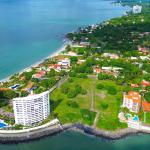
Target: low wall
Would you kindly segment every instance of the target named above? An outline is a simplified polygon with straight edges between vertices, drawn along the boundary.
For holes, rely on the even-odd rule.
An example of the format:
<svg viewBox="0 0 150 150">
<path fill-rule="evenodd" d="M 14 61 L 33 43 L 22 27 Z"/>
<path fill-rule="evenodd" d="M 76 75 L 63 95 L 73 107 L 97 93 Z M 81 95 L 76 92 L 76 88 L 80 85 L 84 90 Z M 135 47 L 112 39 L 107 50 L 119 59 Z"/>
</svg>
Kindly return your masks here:
<svg viewBox="0 0 150 150">
<path fill-rule="evenodd" d="M 133 129 L 131 129 L 129 128 L 113 132 L 109 131 L 101 130 L 97 129 L 87 126 L 80 124 L 66 124 L 68 125 L 63 125 L 63 131 L 62 129 L 59 125 L 49 126 L 44 128 L 40 128 L 35 130 L 31 130 L 26 132 L 22 131 L 13 133 L 8 132 L 2 133 L 0 133 L 0 143 L 14 143 L 25 142 L 33 140 L 36 140 L 47 136 L 51 136 L 62 132 L 68 130 L 78 131 L 84 133 L 91 135 L 93 135 L 99 137 L 106 138 L 112 140 L 118 139 L 122 138 L 126 136 L 136 134 L 141 132 Z"/>
</svg>

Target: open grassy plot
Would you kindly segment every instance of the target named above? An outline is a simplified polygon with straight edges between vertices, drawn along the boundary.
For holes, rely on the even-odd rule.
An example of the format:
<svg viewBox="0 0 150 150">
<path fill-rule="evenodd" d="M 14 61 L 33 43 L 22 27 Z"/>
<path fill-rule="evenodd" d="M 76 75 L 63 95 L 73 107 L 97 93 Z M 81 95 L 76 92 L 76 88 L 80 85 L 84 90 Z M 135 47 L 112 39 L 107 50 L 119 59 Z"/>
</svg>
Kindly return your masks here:
<svg viewBox="0 0 150 150">
<path fill-rule="evenodd" d="M 82 123 L 93 126 L 92 125 L 96 124 L 96 127 L 103 129 L 112 130 L 123 127 L 125 127 L 120 124 L 117 116 L 118 116 L 119 109 L 122 98 L 122 89 L 112 81 L 99 81 L 98 79 L 94 78 L 81 79 L 79 78 L 73 78 L 71 82 L 67 81 L 69 82 L 63 83 L 71 89 L 79 85 L 81 86 L 83 90 L 86 90 L 86 93 L 82 94 L 78 94 L 76 97 L 72 98 L 68 98 L 68 94 L 64 94 L 62 91 L 62 88 L 64 85 L 58 89 L 54 91 L 51 95 L 51 108 L 53 112 L 55 112 L 62 123 L 73 123 L 78 122 Z M 117 93 L 113 95 L 109 94 L 108 89 L 109 88 L 113 86 L 117 91 Z M 104 85 L 103 89 L 97 89 L 97 84 L 99 84 L 100 83 Z M 98 114 L 100 115 L 95 115 Z"/>
</svg>

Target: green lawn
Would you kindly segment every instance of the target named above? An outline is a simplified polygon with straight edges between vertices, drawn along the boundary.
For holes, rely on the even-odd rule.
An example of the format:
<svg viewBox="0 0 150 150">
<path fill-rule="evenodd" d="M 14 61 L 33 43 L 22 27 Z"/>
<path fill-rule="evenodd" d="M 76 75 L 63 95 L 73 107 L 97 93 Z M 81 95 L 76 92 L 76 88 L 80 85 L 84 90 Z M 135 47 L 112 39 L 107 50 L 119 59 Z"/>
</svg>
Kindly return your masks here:
<svg viewBox="0 0 150 150">
<path fill-rule="evenodd" d="M 51 95 L 51 111 L 52 111 L 58 114 L 58 117 L 62 123 L 74 123 L 78 122 L 93 126 L 94 121 L 96 116 L 96 112 L 99 112 L 99 116 L 96 125 L 97 127 L 102 129 L 113 130 L 124 127 L 119 122 L 118 118 L 118 114 L 122 98 L 122 88 L 117 85 L 112 81 L 99 81 L 98 79 L 92 78 L 83 79 L 77 78 L 73 78 L 74 81 L 70 83 L 70 82 L 63 83 L 69 86 L 71 88 L 77 86 L 75 85 L 79 85 L 88 92 L 87 93 L 86 95 L 78 95 L 74 98 L 68 98 L 67 95 L 66 95 L 61 92 L 61 88 L 58 89 L 54 91 Z M 95 88 L 97 87 L 95 86 L 99 83 L 105 84 L 103 85 L 106 86 L 110 85 L 116 87 L 116 88 L 118 92 L 116 95 L 109 95 L 105 89 L 100 90 Z M 69 101 L 74 101 L 80 106 L 76 108 L 75 108 L 68 106 L 67 103 Z"/>
</svg>

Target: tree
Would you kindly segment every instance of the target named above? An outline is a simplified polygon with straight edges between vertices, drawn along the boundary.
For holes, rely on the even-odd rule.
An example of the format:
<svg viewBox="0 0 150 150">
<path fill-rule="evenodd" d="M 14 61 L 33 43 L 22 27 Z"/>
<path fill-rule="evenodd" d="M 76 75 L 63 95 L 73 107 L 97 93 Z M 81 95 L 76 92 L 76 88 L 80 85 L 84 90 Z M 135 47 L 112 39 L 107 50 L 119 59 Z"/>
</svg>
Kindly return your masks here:
<svg viewBox="0 0 150 150">
<path fill-rule="evenodd" d="M 108 104 L 105 102 L 101 102 L 101 108 L 105 110 L 108 108 Z"/>
<path fill-rule="evenodd" d="M 65 94 L 67 94 L 69 92 L 69 88 L 68 85 L 64 84 L 63 84 L 61 88 L 61 92 Z"/>
<path fill-rule="evenodd" d="M 15 91 L 11 90 L 5 90 L 7 91 L 3 91 L 3 94 L 4 98 L 8 99 L 12 99 L 16 97 L 17 95 L 17 94 Z"/>
<path fill-rule="evenodd" d="M 107 73 L 99 73 L 98 75 L 98 79 L 100 80 L 104 80 L 111 79 L 109 80 L 114 79 L 114 76 L 106 74 Z"/>
<path fill-rule="evenodd" d="M 104 89 L 104 85 L 100 83 L 99 84 L 98 83 L 96 87 L 98 88 L 96 89 Z"/>
<path fill-rule="evenodd" d="M 53 69 L 52 68 L 48 74 L 48 77 L 55 77 L 56 75 L 56 71 Z"/>
<path fill-rule="evenodd" d="M 73 108 L 78 108 L 79 106 L 77 102 L 69 100 L 68 102 L 67 100 L 67 105 Z"/>
<path fill-rule="evenodd" d="M 72 89 L 68 92 L 67 97 L 70 98 L 75 98 L 77 95 L 77 91 Z"/>
<path fill-rule="evenodd" d="M 108 86 L 106 87 L 108 94 L 115 95 L 117 94 L 117 89 L 113 86 Z"/>
<path fill-rule="evenodd" d="M 70 59 L 72 64 L 76 64 L 78 60 L 79 59 L 75 56 L 74 56 L 70 57 Z"/>
<path fill-rule="evenodd" d="M 68 52 L 71 51 L 71 47 L 72 46 L 68 45 L 67 44 L 66 49 Z"/>
<path fill-rule="evenodd" d="M 150 104 L 150 92 L 147 92 L 144 96 L 145 100 L 149 102 Z"/>
</svg>

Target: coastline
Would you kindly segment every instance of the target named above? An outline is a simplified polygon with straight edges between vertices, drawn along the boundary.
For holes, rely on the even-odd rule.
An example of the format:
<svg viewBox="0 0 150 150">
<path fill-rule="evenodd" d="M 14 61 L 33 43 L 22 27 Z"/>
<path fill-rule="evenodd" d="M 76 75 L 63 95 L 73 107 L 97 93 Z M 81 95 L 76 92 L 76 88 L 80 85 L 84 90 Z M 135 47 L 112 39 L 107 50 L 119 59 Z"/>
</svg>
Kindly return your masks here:
<svg viewBox="0 0 150 150">
<path fill-rule="evenodd" d="M 56 50 L 56 51 L 46 57 L 45 57 L 33 64 L 28 67 L 25 68 L 17 72 L 16 72 L 9 76 L 3 79 L 0 79 L 0 82 L 9 82 L 10 81 L 10 77 L 15 74 L 18 73 L 20 74 L 33 67 L 37 67 L 38 65 L 42 63 L 47 59 L 51 58 L 58 55 L 60 53 L 64 51 L 66 47 L 66 46 L 71 42 L 67 41 L 63 43 L 61 47 Z"/>
<path fill-rule="evenodd" d="M 63 131 L 62 129 L 59 125 L 51 126 L 37 130 L 29 132 L 19 133 L 1 133 L 0 131 L 0 143 L 5 144 L 16 144 L 25 142 L 29 142 L 40 139 L 46 137 L 56 135 L 63 132 L 68 131 L 79 132 L 83 134 L 91 135 L 93 136 L 102 138 L 108 140 L 118 140 L 124 138 L 128 136 L 136 135 L 142 133 L 150 134 L 150 132 L 140 131 L 142 130 L 137 130 L 129 128 L 119 130 L 115 131 L 110 131 L 98 129 L 86 125 L 80 124 L 76 123 L 78 124 L 66 124 L 61 127 L 63 127 Z"/>
</svg>

